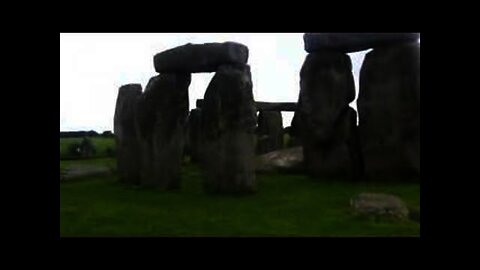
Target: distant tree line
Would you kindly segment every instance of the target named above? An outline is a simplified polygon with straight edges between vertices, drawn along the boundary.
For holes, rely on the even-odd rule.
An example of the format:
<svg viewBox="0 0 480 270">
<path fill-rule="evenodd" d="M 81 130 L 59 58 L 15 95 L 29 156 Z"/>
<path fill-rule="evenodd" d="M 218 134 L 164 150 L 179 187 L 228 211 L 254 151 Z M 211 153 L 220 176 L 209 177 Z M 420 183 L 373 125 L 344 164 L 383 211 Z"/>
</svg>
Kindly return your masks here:
<svg viewBox="0 0 480 270">
<path fill-rule="evenodd" d="M 91 130 L 92 131 L 60 131 L 60 138 L 70 138 L 89 137 L 114 137 L 114 134 L 110 131 L 104 131 L 104 132 L 100 134 L 95 131 Z"/>
</svg>

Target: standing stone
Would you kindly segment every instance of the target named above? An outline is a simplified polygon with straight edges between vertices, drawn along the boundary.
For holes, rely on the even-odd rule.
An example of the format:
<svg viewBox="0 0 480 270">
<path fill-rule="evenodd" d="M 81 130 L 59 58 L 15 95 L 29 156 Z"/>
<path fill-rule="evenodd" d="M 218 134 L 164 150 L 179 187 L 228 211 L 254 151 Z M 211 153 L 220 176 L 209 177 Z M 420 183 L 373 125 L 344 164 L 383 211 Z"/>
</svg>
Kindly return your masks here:
<svg viewBox="0 0 480 270">
<path fill-rule="evenodd" d="M 207 192 L 220 193 L 249 193 L 254 191 L 256 187 L 255 167 L 254 163 L 255 149 L 256 110 L 253 97 L 250 67 L 246 65 L 227 65 L 221 67 L 212 79 L 206 91 L 201 116 L 202 162 L 205 174 L 205 187 Z"/>
<path fill-rule="evenodd" d="M 200 154 L 199 150 L 200 144 L 200 136 L 201 128 L 200 130 L 201 113 L 201 109 L 196 108 L 191 110 L 189 115 L 188 122 L 188 136 L 190 155 L 192 161 L 196 162 L 200 161 Z"/>
<path fill-rule="evenodd" d="M 295 147 L 302 146 L 301 142 L 298 136 L 296 135 L 294 130 L 292 126 L 287 126 L 289 127 L 284 128 L 283 132 L 285 140 L 286 140 L 284 147 L 286 148 L 290 148 Z"/>
<path fill-rule="evenodd" d="M 119 177 L 119 181 L 132 184 L 138 184 L 140 180 L 139 174 L 140 170 L 139 157 L 140 159 L 139 147 L 134 123 L 135 103 L 142 92 L 142 88 L 140 84 L 129 84 L 120 87 L 117 98 L 114 119 L 114 131 L 117 150 L 117 168 Z"/>
<path fill-rule="evenodd" d="M 185 138 L 184 142 L 183 155 L 182 160 L 182 164 L 186 163 L 187 161 L 186 157 L 191 157 L 191 150 L 190 131 L 190 113 L 187 117 L 187 118 L 184 130 L 184 138 Z M 190 158 L 189 158 L 190 160 L 192 159 Z"/>
<path fill-rule="evenodd" d="M 364 175 L 364 162 L 361 150 L 361 146 L 359 134 L 359 129 L 357 125 L 357 112 L 353 108 L 349 107 L 348 110 L 349 119 L 346 119 L 347 125 L 346 129 L 348 134 L 346 141 L 348 148 L 352 171 L 353 179 L 361 179 Z"/>
<path fill-rule="evenodd" d="M 141 181 L 142 185 L 160 188 L 161 189 L 175 189 L 180 187 L 180 169 L 183 155 L 185 135 L 185 129 L 189 105 L 188 94 L 188 90 L 191 80 L 191 74 L 164 73 L 152 78 L 151 78 L 147 85 L 144 93 L 138 101 L 136 106 L 137 116 L 137 128 L 142 153 L 141 160 Z"/>
<path fill-rule="evenodd" d="M 286 130 L 285 131 L 286 134 L 289 134 L 289 139 L 287 143 L 287 147 L 291 147 L 302 146 L 301 133 L 301 131 L 299 121 L 299 112 L 298 114 L 296 110 L 293 116 L 290 127 Z"/>
<path fill-rule="evenodd" d="M 301 76 L 299 100 L 295 117 L 295 127 L 300 129 L 304 152 L 304 160 L 308 173 L 315 178 L 350 179 L 357 174 L 354 156 L 351 144 L 356 124 L 356 115 L 354 110 L 348 106 L 355 99 L 355 93 L 351 62 L 349 56 L 343 53 L 322 51 L 314 53 L 308 55 L 301 70 Z"/>
<path fill-rule="evenodd" d="M 257 134 L 258 138 L 257 143 L 257 154 L 262 154 L 282 149 L 283 147 L 283 121 L 281 112 L 277 111 L 260 111 L 258 117 L 258 123 Z"/>
<path fill-rule="evenodd" d="M 372 179 L 382 179 L 386 181 L 396 178 L 406 179 L 412 177 L 419 176 L 420 170 L 420 44 L 416 42 L 392 47 L 374 49 L 366 55 L 360 74 L 360 89 L 358 101 L 360 138 L 365 164 L 365 174 Z"/>
</svg>

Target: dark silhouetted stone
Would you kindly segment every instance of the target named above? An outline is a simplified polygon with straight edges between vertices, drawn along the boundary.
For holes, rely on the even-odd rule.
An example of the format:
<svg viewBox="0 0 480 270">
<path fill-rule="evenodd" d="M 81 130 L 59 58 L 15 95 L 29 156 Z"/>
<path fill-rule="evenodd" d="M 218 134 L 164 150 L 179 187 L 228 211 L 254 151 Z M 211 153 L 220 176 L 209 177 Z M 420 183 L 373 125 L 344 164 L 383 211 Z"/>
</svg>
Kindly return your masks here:
<svg viewBox="0 0 480 270">
<path fill-rule="evenodd" d="M 298 135 L 296 135 L 294 130 L 292 126 L 291 126 L 284 128 L 283 135 L 284 133 L 284 138 L 286 138 L 285 146 L 286 148 L 290 148 L 295 147 L 302 146 L 301 141 Z"/>
<path fill-rule="evenodd" d="M 315 178 L 319 179 L 324 178 L 334 180 L 347 180 L 358 179 L 362 174 L 362 166 L 360 152 L 358 145 L 355 138 L 356 132 L 356 112 L 351 108 L 347 108 L 342 115 L 338 118 L 333 130 L 328 139 L 320 139 L 314 136 L 304 135 L 302 139 L 304 150 L 304 156 L 306 168 L 308 173 Z"/>
<path fill-rule="evenodd" d="M 298 108 L 292 121 L 292 128 L 302 135 L 311 135 L 322 141 L 330 139 L 336 123 L 345 110 L 354 99 L 355 95 L 354 81 L 351 69 L 352 68 L 350 59 L 348 55 L 340 53 L 324 51 L 307 55 L 306 59 L 302 67 L 300 75 L 301 79 L 300 84 L 301 89 L 299 95 Z M 301 134 L 306 127 L 307 134 Z"/>
<path fill-rule="evenodd" d="M 220 65 L 231 64 L 247 64 L 249 53 L 248 47 L 242 44 L 233 42 L 226 42 L 224 43 L 188 44 L 164 51 L 155 55 L 154 58 L 154 62 L 155 70 L 160 73 L 165 72 L 189 73 L 208 72 L 216 72 Z"/>
<path fill-rule="evenodd" d="M 262 154 L 278 150 L 283 148 L 283 121 L 281 112 L 277 111 L 260 111 L 258 117 L 257 140 L 257 154 Z"/>
<path fill-rule="evenodd" d="M 138 131 L 142 155 L 141 162 L 141 181 L 142 185 L 160 188 L 161 189 L 175 189 L 180 187 L 180 168 L 182 160 L 185 140 L 185 129 L 188 113 L 189 104 L 188 97 L 188 90 L 191 80 L 191 74 L 168 73 L 151 78 L 145 89 L 144 93 L 139 99 L 136 107 L 137 133 Z"/>
<path fill-rule="evenodd" d="M 200 127 L 201 115 L 201 109 L 197 108 L 191 110 L 189 115 L 188 122 L 188 136 L 190 155 L 192 161 L 196 162 L 200 160 L 200 149 L 199 151 L 200 143 L 200 135 L 201 131 Z"/>
<path fill-rule="evenodd" d="M 226 65 L 221 67 L 212 79 L 205 93 L 201 116 L 201 146 L 202 164 L 205 174 L 205 187 L 207 192 L 220 193 L 249 193 L 255 190 L 256 184 L 254 158 L 255 154 L 255 141 L 256 113 L 253 96 L 250 69 L 249 65 L 237 66 Z"/>
<path fill-rule="evenodd" d="M 310 53 L 318 51 L 329 50 L 348 53 L 365 50 L 372 48 L 395 45 L 398 44 L 418 41 L 420 37 L 420 33 L 306 33 L 304 36 L 305 50 Z"/>
<path fill-rule="evenodd" d="M 297 103 L 293 102 L 255 102 L 255 104 L 257 111 L 295 111 L 297 107 Z M 203 105 L 203 99 L 197 99 L 196 104 L 196 108 L 201 108 Z"/>
<path fill-rule="evenodd" d="M 359 131 L 365 165 L 365 172 L 367 177 L 384 181 L 395 179 L 400 180 L 414 178 L 420 174 L 420 43 L 410 43 L 409 44 L 373 50 L 366 55 L 360 74 L 360 91 L 357 103 L 359 114 Z"/>
<path fill-rule="evenodd" d="M 350 59 L 347 54 L 325 51 L 309 54 L 301 70 L 301 88 L 299 96 L 298 108 L 294 117 L 292 124 L 300 135 L 302 141 L 306 168 L 309 174 L 316 178 L 349 179 L 356 177 L 359 165 L 354 165 L 356 161 L 353 146 L 356 124 L 356 112 L 348 105 L 355 99 L 355 91 Z"/>
<path fill-rule="evenodd" d="M 117 152 L 117 168 L 119 177 L 119 181 L 131 184 L 138 184 L 140 179 L 139 175 L 140 171 L 140 166 L 139 161 L 140 157 L 138 141 L 135 129 L 135 106 L 137 99 L 142 94 L 142 88 L 140 84 L 130 84 L 119 87 L 114 117 L 114 129 Z"/>
<path fill-rule="evenodd" d="M 295 137 L 300 137 L 301 133 L 299 121 L 299 113 L 296 111 L 293 116 L 291 123 L 290 129 L 288 131 L 289 135 Z"/>
<path fill-rule="evenodd" d="M 196 108 L 201 109 L 203 105 L 203 99 L 197 99 L 196 102 Z"/>
<path fill-rule="evenodd" d="M 297 103 L 293 102 L 255 102 L 255 105 L 258 111 L 295 111 L 297 107 Z"/>
</svg>

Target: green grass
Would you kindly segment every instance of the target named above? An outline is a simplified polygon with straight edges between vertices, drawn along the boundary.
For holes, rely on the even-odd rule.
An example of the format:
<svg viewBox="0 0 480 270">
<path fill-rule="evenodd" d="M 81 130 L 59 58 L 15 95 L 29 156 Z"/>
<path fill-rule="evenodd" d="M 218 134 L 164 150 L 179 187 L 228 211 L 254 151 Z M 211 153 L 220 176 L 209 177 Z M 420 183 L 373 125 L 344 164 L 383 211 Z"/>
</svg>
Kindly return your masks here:
<svg viewBox="0 0 480 270">
<path fill-rule="evenodd" d="M 60 169 L 63 170 L 69 166 L 74 165 L 98 165 L 108 167 L 114 169 L 116 169 L 116 160 L 112 158 L 91 158 L 93 159 L 73 160 L 60 160 Z"/>
<path fill-rule="evenodd" d="M 349 200 L 352 196 L 360 192 L 385 192 L 398 195 L 411 207 L 419 209 L 419 184 L 376 184 L 372 183 L 316 182 L 303 175 L 257 175 L 258 183 L 258 192 L 253 195 L 237 197 L 233 196 L 213 196 L 204 193 L 201 187 L 201 175 L 198 166 L 189 164 L 183 167 L 182 178 L 182 190 L 167 192 L 128 186 L 117 183 L 115 176 L 91 178 L 60 184 L 60 218 L 61 236 L 419 236 L 420 224 L 412 221 L 379 221 L 355 216 L 350 209 Z M 114 164 L 113 158 L 96 161 Z M 60 162 L 62 167 L 79 161 Z"/>
<path fill-rule="evenodd" d="M 107 148 L 111 147 L 115 149 L 115 139 L 113 138 L 95 137 L 91 137 L 91 139 L 96 149 L 96 153 L 93 157 L 106 157 L 107 155 Z M 68 146 L 74 143 L 79 143 L 81 142 L 83 138 L 60 138 L 60 156 L 62 159 L 67 157 L 69 156 L 68 151 Z"/>
</svg>

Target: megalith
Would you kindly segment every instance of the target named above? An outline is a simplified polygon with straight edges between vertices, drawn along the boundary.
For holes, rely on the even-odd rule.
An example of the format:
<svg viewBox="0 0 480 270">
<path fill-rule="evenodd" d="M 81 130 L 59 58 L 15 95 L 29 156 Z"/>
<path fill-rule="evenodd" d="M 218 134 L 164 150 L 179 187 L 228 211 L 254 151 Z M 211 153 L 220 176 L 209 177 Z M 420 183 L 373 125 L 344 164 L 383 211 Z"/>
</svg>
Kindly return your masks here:
<svg viewBox="0 0 480 270">
<path fill-rule="evenodd" d="M 292 125 L 300 134 L 303 146 L 304 160 L 307 172 L 315 178 L 344 179 L 352 179 L 359 175 L 358 154 L 355 153 L 354 140 L 356 125 L 356 112 L 348 105 L 355 99 L 355 93 L 351 62 L 349 56 L 344 53 L 331 51 L 317 51 L 307 55 L 300 74 L 300 90 L 298 106 Z"/>
<path fill-rule="evenodd" d="M 255 149 L 256 110 L 252 90 L 252 83 L 249 65 L 223 65 L 216 72 L 205 92 L 201 116 L 201 156 L 202 166 L 205 174 L 204 181 L 204 186 L 207 192 L 216 193 L 249 193 L 255 191 L 256 187 L 255 164 L 254 165 Z"/>
<path fill-rule="evenodd" d="M 245 45 L 233 42 L 225 42 L 223 43 L 188 44 L 170 49 L 157 54 L 154 57 L 154 66 L 156 71 L 160 73 L 164 72 L 187 73 L 210 72 L 216 72 L 221 65 L 236 64 L 246 64 L 249 56 L 249 50 Z"/>
<path fill-rule="evenodd" d="M 288 140 L 286 144 L 286 147 L 294 147 L 301 146 L 303 145 L 301 141 L 301 132 L 299 122 L 299 117 L 296 109 L 290 125 L 290 126 L 284 129 L 284 134 L 288 134 Z"/>
<path fill-rule="evenodd" d="M 260 111 L 258 117 L 257 140 L 257 154 L 262 154 L 282 149 L 283 147 L 283 122 L 282 115 L 280 111 Z"/>
<path fill-rule="evenodd" d="M 420 172 L 420 43 L 416 42 L 372 49 L 365 57 L 360 74 L 360 90 L 357 103 L 359 115 L 359 131 L 366 176 L 372 179 L 384 179 L 381 181 L 387 181 L 397 178 L 405 179 L 416 178 Z"/>
<path fill-rule="evenodd" d="M 124 85 L 119 88 L 114 115 L 114 131 L 117 150 L 117 167 L 119 179 L 120 182 L 132 184 L 138 184 L 140 180 L 140 165 L 139 161 L 140 155 L 137 135 L 135 131 L 135 114 L 135 105 L 142 92 L 142 88 L 140 84 L 127 84 L 129 85 Z"/>
<path fill-rule="evenodd" d="M 189 152 L 191 160 L 192 161 L 196 162 L 200 161 L 200 154 L 199 150 L 200 142 L 200 136 L 201 128 L 200 130 L 201 113 L 201 109 L 197 108 L 191 110 L 188 119 L 188 133 L 187 133 L 189 145 Z"/>
<path fill-rule="evenodd" d="M 150 79 L 143 94 L 138 100 L 136 104 L 136 129 L 138 134 L 141 151 L 141 185 L 164 189 L 175 189 L 180 187 L 180 169 L 182 160 L 185 141 L 185 130 L 189 109 L 188 90 L 191 80 L 191 74 L 187 73 L 163 73 Z"/>
</svg>

